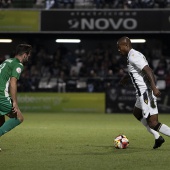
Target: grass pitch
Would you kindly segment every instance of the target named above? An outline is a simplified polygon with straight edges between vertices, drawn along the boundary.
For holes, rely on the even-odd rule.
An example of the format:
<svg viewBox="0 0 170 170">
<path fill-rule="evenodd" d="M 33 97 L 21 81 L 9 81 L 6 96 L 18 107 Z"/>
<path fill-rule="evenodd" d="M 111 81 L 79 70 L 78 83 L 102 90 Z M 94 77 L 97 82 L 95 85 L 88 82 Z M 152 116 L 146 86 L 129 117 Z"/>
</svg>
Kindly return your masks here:
<svg viewBox="0 0 170 170">
<path fill-rule="evenodd" d="M 39 113 L 35 114 L 29 113 L 25 113 L 25 122 L 7 134 L 0 138 L 0 145 L 2 149 L 0 153 L 0 169 L 5 170 L 117 170 L 121 169 L 136 170 L 153 170 L 157 169 L 170 170 L 170 138 L 164 136 L 166 141 L 161 148 L 154 150 L 152 149 L 154 142 L 153 136 L 148 133 L 141 123 L 136 120 L 131 114 L 80 114 L 66 113 L 62 114 L 60 113 L 52 114 L 48 113 L 44 114 Z M 128 138 L 130 142 L 129 148 L 125 149 L 115 149 L 113 146 L 113 138 L 120 134 L 125 134 Z M 159 114 L 160 122 L 170 125 L 170 115 Z"/>
</svg>

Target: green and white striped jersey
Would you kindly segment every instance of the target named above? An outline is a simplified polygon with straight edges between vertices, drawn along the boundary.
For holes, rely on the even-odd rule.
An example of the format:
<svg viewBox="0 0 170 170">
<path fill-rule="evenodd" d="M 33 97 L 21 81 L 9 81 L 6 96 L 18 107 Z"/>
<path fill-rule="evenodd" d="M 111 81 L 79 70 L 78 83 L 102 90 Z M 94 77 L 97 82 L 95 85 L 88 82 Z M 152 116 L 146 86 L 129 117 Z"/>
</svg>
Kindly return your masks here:
<svg viewBox="0 0 170 170">
<path fill-rule="evenodd" d="M 8 97 L 9 95 L 9 82 L 11 77 L 15 77 L 16 79 L 20 79 L 19 78 L 22 72 L 24 67 L 22 63 L 20 63 L 20 61 L 16 58 L 12 58 L 5 60 L 0 66 L 0 97 Z"/>
</svg>

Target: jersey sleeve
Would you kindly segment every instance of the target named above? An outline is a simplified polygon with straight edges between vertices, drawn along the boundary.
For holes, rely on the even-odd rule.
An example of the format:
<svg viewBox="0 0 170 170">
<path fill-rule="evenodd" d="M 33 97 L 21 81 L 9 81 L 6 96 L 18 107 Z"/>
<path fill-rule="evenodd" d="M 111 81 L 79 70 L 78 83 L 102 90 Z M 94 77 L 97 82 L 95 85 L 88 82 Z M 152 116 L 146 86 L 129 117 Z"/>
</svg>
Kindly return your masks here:
<svg viewBox="0 0 170 170">
<path fill-rule="evenodd" d="M 139 68 L 137 69 L 142 70 L 147 64 L 148 66 L 148 63 L 145 57 L 145 56 L 140 53 L 136 54 L 132 54 L 129 59 L 129 61 L 133 66 Z"/>
<path fill-rule="evenodd" d="M 14 65 L 14 68 L 13 66 L 11 77 L 16 77 L 14 78 L 19 79 L 21 74 L 23 70 L 23 65 L 22 65 L 18 63 L 19 64 Z"/>
</svg>

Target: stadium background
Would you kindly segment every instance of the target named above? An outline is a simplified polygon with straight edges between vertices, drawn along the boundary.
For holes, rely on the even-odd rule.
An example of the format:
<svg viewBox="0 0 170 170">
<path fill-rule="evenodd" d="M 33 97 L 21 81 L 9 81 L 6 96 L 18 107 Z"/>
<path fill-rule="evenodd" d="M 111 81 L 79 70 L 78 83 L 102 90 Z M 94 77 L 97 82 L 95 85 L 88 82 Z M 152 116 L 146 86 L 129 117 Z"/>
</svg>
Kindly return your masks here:
<svg viewBox="0 0 170 170">
<path fill-rule="evenodd" d="M 0 37 L 13 39 L 11 44 L 0 43 L 0 62 L 2 62 L 7 58 L 13 56 L 13 50 L 17 44 L 25 42 L 30 43 L 33 47 L 33 53 L 28 65 L 26 66 L 24 71 L 18 84 L 19 100 L 24 111 L 37 112 L 42 112 L 43 102 L 48 103 L 48 107 L 44 107 L 43 111 L 56 112 L 84 112 L 127 113 L 132 112 L 134 101 L 135 101 L 134 90 L 131 85 L 125 88 L 118 86 L 119 79 L 125 74 L 126 60 L 121 58 L 117 52 L 116 45 L 117 39 L 124 35 L 133 38 L 141 38 L 146 39 L 146 43 L 142 44 L 133 44 L 133 47 L 145 54 L 157 78 L 157 84 L 162 92 L 162 96 L 158 100 L 158 104 L 160 112 L 165 113 L 169 113 L 170 109 L 169 105 L 170 65 L 170 53 L 169 49 L 170 27 L 169 18 L 170 14 L 169 7 L 169 1 L 130 1 L 92 1 L 88 0 L 62 1 L 46 1 L 40 0 L 34 1 L 28 0 L 22 1 L 1 1 L 0 5 L 2 9 L 0 12 Z M 79 38 L 82 42 L 78 44 L 59 44 L 54 41 L 59 38 Z"/>
<path fill-rule="evenodd" d="M 0 153 L 1 161 L 0 169 L 9 170 L 39 170 L 110 170 L 115 169 L 144 170 L 151 170 L 160 169 L 169 170 L 170 165 L 169 160 L 169 150 L 170 146 L 168 137 L 164 135 L 165 143 L 162 147 L 156 150 L 152 149 L 154 142 L 153 136 L 149 134 L 140 122 L 136 121 L 132 114 L 126 114 L 131 112 L 134 102 L 134 90 L 132 86 L 124 88 L 117 85 L 124 73 L 121 68 L 125 68 L 126 59 L 122 60 L 117 52 L 116 45 L 117 39 L 125 35 L 131 38 L 141 38 L 146 40 L 146 43 L 140 44 L 133 44 L 135 48 L 142 51 L 146 56 L 157 77 L 159 87 L 161 88 L 162 95 L 159 99 L 159 109 L 161 113 L 159 119 L 161 123 L 169 124 L 169 114 L 162 113 L 169 113 L 169 59 L 170 55 L 169 50 L 169 2 L 165 0 L 94 0 L 0 0 L 0 39 L 5 38 L 12 39 L 12 43 L 0 43 L 0 62 L 13 55 L 13 51 L 18 43 L 26 42 L 32 44 L 34 49 L 31 60 L 25 69 L 18 84 L 18 92 L 19 105 L 24 115 L 24 122 L 11 132 L 0 138 L 0 146 L 2 150 Z M 125 134 L 128 138 L 130 142 L 128 149 L 119 150 L 114 148 L 113 141 L 115 137 L 120 134 Z M 59 38 L 76 38 L 81 39 L 81 44 L 59 44 L 54 41 Z M 106 113 L 118 113 L 116 114 L 104 114 Z"/>
</svg>

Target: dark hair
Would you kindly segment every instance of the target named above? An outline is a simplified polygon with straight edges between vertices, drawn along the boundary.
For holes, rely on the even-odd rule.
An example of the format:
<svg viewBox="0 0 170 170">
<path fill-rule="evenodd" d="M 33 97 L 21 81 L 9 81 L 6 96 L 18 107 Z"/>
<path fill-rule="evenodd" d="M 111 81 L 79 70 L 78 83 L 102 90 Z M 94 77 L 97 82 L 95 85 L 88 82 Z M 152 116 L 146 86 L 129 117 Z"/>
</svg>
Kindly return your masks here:
<svg viewBox="0 0 170 170">
<path fill-rule="evenodd" d="M 16 49 L 15 55 L 21 55 L 25 53 L 28 55 L 30 52 L 31 54 L 32 48 L 32 46 L 28 44 L 19 44 Z"/>
</svg>

